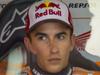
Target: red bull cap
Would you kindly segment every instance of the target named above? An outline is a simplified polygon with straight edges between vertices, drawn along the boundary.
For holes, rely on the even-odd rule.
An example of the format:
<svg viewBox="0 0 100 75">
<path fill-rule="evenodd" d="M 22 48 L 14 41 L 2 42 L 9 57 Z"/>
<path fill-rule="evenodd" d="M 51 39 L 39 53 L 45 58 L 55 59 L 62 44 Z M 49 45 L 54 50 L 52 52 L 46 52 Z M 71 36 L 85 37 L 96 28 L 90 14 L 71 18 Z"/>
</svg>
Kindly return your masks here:
<svg viewBox="0 0 100 75">
<path fill-rule="evenodd" d="M 27 30 L 31 30 L 29 29 L 31 28 L 38 23 L 42 21 L 53 19 L 65 22 L 66 23 L 68 23 L 65 25 L 69 25 L 73 30 L 72 21 L 72 20 L 70 12 L 68 8 L 65 3 L 64 3 L 59 0 L 47 0 L 49 1 L 41 0 L 43 1 L 36 2 L 32 5 L 31 6 L 29 9 L 28 14 L 26 18 L 26 26 L 27 24 L 26 28 Z"/>
</svg>

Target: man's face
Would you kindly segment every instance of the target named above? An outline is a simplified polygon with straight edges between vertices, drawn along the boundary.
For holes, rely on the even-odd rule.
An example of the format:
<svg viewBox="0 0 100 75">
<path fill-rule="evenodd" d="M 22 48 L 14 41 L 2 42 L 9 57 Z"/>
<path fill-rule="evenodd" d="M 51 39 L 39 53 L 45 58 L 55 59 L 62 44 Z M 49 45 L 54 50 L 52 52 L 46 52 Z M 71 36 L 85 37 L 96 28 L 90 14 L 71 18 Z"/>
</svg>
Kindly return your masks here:
<svg viewBox="0 0 100 75">
<path fill-rule="evenodd" d="M 29 47 L 27 48 L 31 48 L 28 50 L 31 50 L 32 53 L 36 55 L 37 59 L 37 63 L 42 70 L 43 68 L 43 70 L 51 73 L 55 73 L 60 71 L 66 67 L 67 67 L 69 59 L 69 57 L 70 53 L 73 48 L 73 36 L 70 35 L 70 29 L 69 29 L 63 25 L 60 24 L 55 22 L 47 22 L 49 23 L 45 23 L 36 28 L 35 31 L 34 31 L 30 33 L 31 41 L 31 43 L 29 40 Z"/>
</svg>

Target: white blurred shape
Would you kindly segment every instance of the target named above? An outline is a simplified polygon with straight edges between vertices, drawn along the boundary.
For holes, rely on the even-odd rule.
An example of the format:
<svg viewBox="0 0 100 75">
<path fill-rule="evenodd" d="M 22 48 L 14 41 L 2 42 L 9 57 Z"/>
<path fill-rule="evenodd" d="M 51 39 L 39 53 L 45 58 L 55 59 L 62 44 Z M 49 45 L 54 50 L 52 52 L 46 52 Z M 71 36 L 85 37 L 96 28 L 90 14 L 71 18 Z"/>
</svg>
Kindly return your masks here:
<svg viewBox="0 0 100 75">
<path fill-rule="evenodd" d="M 23 69 L 23 64 L 26 64 L 28 62 L 26 61 L 27 59 L 26 51 L 23 49 L 26 49 L 22 47 L 25 47 L 21 44 L 19 44 L 19 45 L 13 48 L 12 47 L 12 52 L 9 54 L 8 59 L 8 63 L 6 75 L 21 75 L 22 67 Z"/>
<path fill-rule="evenodd" d="M 89 39 L 86 44 L 86 48 L 85 48 L 88 53 L 89 51 L 89 53 L 100 57 L 100 0 L 88 0 L 90 5 L 90 9 L 89 7 L 91 14 L 92 12 L 93 16 L 90 24 L 91 28 L 91 35 Z"/>
</svg>

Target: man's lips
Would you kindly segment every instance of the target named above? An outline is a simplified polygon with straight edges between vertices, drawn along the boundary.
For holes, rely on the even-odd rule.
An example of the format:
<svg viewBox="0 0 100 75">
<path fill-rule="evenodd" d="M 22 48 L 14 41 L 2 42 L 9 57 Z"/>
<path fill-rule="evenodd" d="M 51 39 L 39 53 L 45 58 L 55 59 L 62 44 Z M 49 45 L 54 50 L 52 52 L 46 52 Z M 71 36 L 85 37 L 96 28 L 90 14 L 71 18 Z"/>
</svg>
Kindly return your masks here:
<svg viewBox="0 0 100 75">
<path fill-rule="evenodd" d="M 52 58 L 48 59 L 48 62 L 52 64 L 56 64 L 60 62 L 61 60 L 61 58 Z"/>
</svg>

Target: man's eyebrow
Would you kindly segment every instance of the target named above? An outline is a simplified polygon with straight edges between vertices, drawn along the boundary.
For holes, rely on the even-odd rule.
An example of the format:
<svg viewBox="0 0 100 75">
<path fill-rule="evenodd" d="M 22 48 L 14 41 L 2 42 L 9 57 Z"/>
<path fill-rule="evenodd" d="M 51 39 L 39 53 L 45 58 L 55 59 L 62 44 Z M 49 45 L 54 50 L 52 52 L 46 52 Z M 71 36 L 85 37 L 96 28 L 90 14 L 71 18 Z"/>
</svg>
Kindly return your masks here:
<svg viewBox="0 0 100 75">
<path fill-rule="evenodd" d="M 38 32 L 34 35 L 36 36 L 40 35 L 47 36 L 46 34 L 41 32 Z"/>
<path fill-rule="evenodd" d="M 63 35 L 61 34 L 66 35 L 68 34 L 65 32 L 60 32 L 55 35 Z"/>
</svg>

